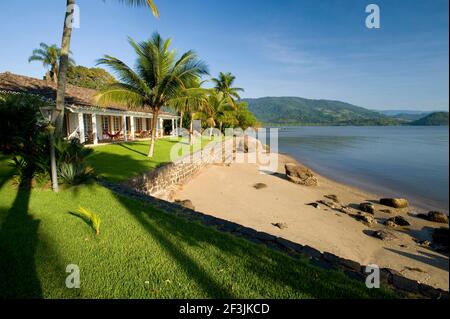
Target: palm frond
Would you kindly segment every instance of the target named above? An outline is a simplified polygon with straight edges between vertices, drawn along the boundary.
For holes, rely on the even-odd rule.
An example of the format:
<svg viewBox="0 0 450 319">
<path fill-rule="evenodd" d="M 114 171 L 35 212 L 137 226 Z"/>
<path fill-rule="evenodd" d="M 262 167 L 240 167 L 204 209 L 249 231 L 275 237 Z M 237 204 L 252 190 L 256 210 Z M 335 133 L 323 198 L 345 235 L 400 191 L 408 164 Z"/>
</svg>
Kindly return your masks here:
<svg viewBox="0 0 450 319">
<path fill-rule="evenodd" d="M 160 17 L 159 12 L 156 6 L 153 1 L 154 0 L 118 0 L 119 2 L 129 4 L 127 5 L 136 6 L 147 6 L 151 9 L 152 13 L 155 17 Z"/>
</svg>

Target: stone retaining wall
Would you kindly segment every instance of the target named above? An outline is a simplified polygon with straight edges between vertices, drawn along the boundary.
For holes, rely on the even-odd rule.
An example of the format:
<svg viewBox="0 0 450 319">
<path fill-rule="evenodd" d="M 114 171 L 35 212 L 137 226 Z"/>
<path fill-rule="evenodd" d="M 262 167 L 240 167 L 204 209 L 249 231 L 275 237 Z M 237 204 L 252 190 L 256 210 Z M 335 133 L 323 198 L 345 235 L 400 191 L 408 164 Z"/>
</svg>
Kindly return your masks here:
<svg viewBox="0 0 450 319">
<path fill-rule="evenodd" d="M 185 183 L 196 174 L 204 167 L 213 163 L 227 163 L 231 162 L 233 157 L 234 141 L 230 138 L 223 142 L 212 142 L 201 150 L 172 162 L 163 165 L 151 171 L 146 172 L 125 182 L 124 185 L 128 186 L 141 192 L 158 197 L 169 190 L 172 186 Z"/>
<path fill-rule="evenodd" d="M 321 252 L 314 248 L 309 246 L 296 243 L 283 238 L 249 228 L 242 225 L 218 218 L 156 198 L 131 188 L 125 185 L 116 184 L 101 180 L 100 183 L 120 195 L 128 197 L 151 204 L 153 206 L 159 208 L 166 213 L 174 215 L 190 220 L 199 222 L 206 226 L 212 226 L 218 230 L 244 239 L 285 253 L 294 258 L 307 258 L 312 265 L 325 269 L 332 269 L 341 271 L 351 278 L 365 283 L 366 275 L 365 271 L 367 266 L 362 265 L 355 261 L 342 258 L 328 252 Z M 397 271 L 387 268 L 382 268 L 380 271 L 381 286 L 385 288 L 389 288 L 397 292 L 400 296 L 416 298 L 437 299 L 449 300 L 449 292 L 439 289 L 430 286 L 405 277 Z"/>
</svg>

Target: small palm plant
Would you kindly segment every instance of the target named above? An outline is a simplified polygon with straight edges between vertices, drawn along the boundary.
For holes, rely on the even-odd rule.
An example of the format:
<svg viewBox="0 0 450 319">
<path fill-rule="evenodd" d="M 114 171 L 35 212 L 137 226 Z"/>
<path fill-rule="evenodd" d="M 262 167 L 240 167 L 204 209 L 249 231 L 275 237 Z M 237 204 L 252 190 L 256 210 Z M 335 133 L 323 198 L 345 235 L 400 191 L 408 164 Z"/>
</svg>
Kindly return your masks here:
<svg viewBox="0 0 450 319">
<path fill-rule="evenodd" d="M 76 211 L 70 213 L 81 218 L 93 228 L 97 236 L 100 232 L 100 228 L 101 220 L 98 215 L 97 215 L 86 209 L 81 207 Z"/>
</svg>

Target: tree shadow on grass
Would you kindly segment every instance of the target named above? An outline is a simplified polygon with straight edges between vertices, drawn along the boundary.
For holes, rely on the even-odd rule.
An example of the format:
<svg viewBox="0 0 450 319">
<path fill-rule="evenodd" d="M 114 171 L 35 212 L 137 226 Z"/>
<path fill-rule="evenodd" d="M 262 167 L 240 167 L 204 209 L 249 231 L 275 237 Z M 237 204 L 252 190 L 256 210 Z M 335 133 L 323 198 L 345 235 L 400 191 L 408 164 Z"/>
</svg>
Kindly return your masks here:
<svg viewBox="0 0 450 319">
<path fill-rule="evenodd" d="M 41 283 L 36 272 L 35 259 L 35 254 L 38 241 L 38 229 L 40 224 L 40 220 L 36 220 L 28 214 L 28 209 L 31 192 L 31 185 L 29 181 L 23 181 L 20 185 L 15 199 L 10 209 L 1 213 L 6 215 L 1 225 L 0 234 L 0 296 L 4 298 L 38 298 L 42 297 Z"/>
<path fill-rule="evenodd" d="M 262 246 L 251 243 L 194 222 L 190 222 L 175 216 L 167 215 L 161 212 L 155 213 L 153 207 L 145 203 L 140 203 L 137 207 L 136 201 L 116 195 L 119 200 L 127 210 L 160 245 L 176 263 L 185 274 L 200 286 L 208 298 L 231 298 L 236 297 L 245 298 L 254 297 L 273 298 L 280 297 L 279 292 L 271 286 L 287 287 L 296 294 L 286 292 L 282 297 L 295 297 L 300 295 L 307 298 L 343 298 L 372 297 L 381 298 L 386 297 L 384 292 L 369 290 L 361 283 L 351 280 L 343 274 L 335 271 L 327 271 L 311 266 L 308 262 L 294 259 L 278 252 L 274 252 Z M 188 246 L 201 247 L 213 246 L 214 249 L 207 250 L 213 256 L 203 256 L 207 258 L 213 257 L 226 267 L 227 263 L 233 265 L 237 262 L 241 271 L 249 274 L 247 279 L 254 277 L 255 283 L 246 284 L 252 286 L 252 296 L 237 295 L 233 287 L 240 284 L 239 282 L 226 282 L 219 276 L 208 273 L 208 270 L 203 268 L 200 263 L 186 253 L 181 246 Z"/>
<path fill-rule="evenodd" d="M 118 182 L 124 181 L 148 171 L 157 166 L 160 162 L 155 162 L 145 156 L 145 160 L 138 160 L 134 159 L 129 155 L 119 155 L 111 153 L 99 153 L 91 156 L 88 160 L 89 164 L 94 167 L 96 174 L 108 180 Z"/>
<path fill-rule="evenodd" d="M 130 147 L 123 143 L 119 143 L 121 144 L 115 144 L 121 147 L 136 153 L 140 155 L 142 155 L 146 157 L 147 157 L 148 154 L 146 154 Z"/>
</svg>

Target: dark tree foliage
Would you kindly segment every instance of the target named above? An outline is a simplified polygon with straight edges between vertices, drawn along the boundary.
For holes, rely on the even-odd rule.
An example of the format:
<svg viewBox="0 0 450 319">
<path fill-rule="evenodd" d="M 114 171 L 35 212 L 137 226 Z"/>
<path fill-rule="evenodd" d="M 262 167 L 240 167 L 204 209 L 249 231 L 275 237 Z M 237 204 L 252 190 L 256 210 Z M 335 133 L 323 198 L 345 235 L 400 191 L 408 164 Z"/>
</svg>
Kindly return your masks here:
<svg viewBox="0 0 450 319">
<path fill-rule="evenodd" d="M 68 68 L 67 79 L 68 83 L 77 86 L 91 89 L 100 90 L 113 83 L 117 80 L 109 73 L 105 70 L 101 68 L 89 68 L 82 66 L 72 66 Z"/>
</svg>

